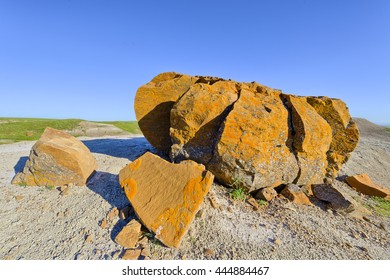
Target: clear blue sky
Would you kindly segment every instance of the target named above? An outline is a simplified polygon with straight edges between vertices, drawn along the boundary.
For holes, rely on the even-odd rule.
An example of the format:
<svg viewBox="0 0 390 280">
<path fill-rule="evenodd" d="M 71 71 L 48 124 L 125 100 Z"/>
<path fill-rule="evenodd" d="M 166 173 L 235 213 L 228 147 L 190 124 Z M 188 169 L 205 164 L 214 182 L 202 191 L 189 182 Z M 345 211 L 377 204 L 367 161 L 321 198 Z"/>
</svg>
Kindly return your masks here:
<svg viewBox="0 0 390 280">
<path fill-rule="evenodd" d="M 325 95 L 343 99 L 348 105 L 353 116 L 363 117 L 378 123 L 390 123 L 390 1 L 329 1 L 292 1 L 228 1 L 196 1 L 66 0 L 24 0 L 0 0 L 0 116 L 18 117 L 77 118 L 93 120 L 135 120 L 133 101 L 137 88 L 161 72 L 173 71 L 194 75 L 212 75 L 242 81 L 254 81 L 298 95 Z"/>
</svg>

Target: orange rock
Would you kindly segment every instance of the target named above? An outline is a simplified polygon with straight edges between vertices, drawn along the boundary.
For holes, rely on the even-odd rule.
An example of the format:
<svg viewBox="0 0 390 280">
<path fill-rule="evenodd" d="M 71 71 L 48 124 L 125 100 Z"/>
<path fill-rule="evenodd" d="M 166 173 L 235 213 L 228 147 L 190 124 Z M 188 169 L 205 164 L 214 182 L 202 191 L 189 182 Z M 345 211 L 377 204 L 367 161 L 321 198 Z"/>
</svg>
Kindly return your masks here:
<svg viewBox="0 0 390 280">
<path fill-rule="evenodd" d="M 121 257 L 121 259 L 126 260 L 138 260 L 138 259 L 141 254 L 141 249 L 128 249 L 124 251 Z"/>
<path fill-rule="evenodd" d="M 178 162 L 184 159 L 191 159 L 200 163 L 206 164 L 210 161 L 215 140 L 220 126 L 225 118 L 227 110 L 238 97 L 238 90 L 235 82 L 227 81 L 220 81 L 211 85 L 198 83 L 192 86 L 186 94 L 179 100 L 176 103 L 171 111 L 171 115 L 170 124 L 171 122 L 170 134 L 172 142 L 171 151 L 171 159 Z"/>
<path fill-rule="evenodd" d="M 289 141 L 289 132 L 288 111 L 280 99 L 280 92 L 258 85 L 255 92 L 243 83 L 239 98 L 234 104 L 220 129 L 220 134 L 211 160 L 207 166 L 222 183 L 227 184 L 239 183 L 250 192 L 266 186 L 274 187 L 284 183 L 292 182 L 298 174 L 298 166 Z"/>
<path fill-rule="evenodd" d="M 134 248 L 136 244 L 138 241 L 141 228 L 141 224 L 137 221 L 133 219 L 123 228 L 115 238 L 115 242 L 125 248 Z"/>
<path fill-rule="evenodd" d="M 327 121 L 331 128 L 333 137 L 327 155 L 328 164 L 327 169 L 328 174 L 334 178 L 343 165 L 349 158 L 351 153 L 357 146 L 359 139 L 359 131 L 356 124 L 352 120 L 347 107 L 345 103 L 338 99 L 333 99 L 326 97 L 307 97 L 308 102 L 317 112 L 320 115 Z"/>
<path fill-rule="evenodd" d="M 383 197 L 389 199 L 390 199 L 390 189 L 381 186 L 374 183 L 371 179 L 368 174 L 362 173 L 364 174 L 359 174 L 352 176 L 350 176 L 346 178 L 346 182 L 352 187 L 357 190 L 357 191 L 367 195 L 374 196 Z"/>
<path fill-rule="evenodd" d="M 97 167 L 96 161 L 86 146 L 80 141 L 74 137 L 64 132 L 48 127 L 32 148 L 29 158 L 22 172 L 18 173 L 14 178 L 12 184 L 24 184 L 30 186 L 38 185 L 39 186 L 61 186 L 69 184 L 81 185 L 85 185 L 87 180 Z"/>
<path fill-rule="evenodd" d="M 308 197 L 303 193 L 297 185 L 292 184 L 288 184 L 282 191 L 281 194 L 287 198 L 291 201 L 297 204 L 309 205 L 313 205 L 310 201 Z"/>
<path fill-rule="evenodd" d="M 136 116 L 139 126 L 145 137 L 152 145 L 161 150 L 168 152 L 171 145 L 171 142 L 169 134 L 170 124 L 170 112 L 174 104 L 184 93 L 188 91 L 191 85 L 194 84 L 197 78 L 186 75 L 182 75 L 174 72 L 167 72 L 157 76 L 147 84 L 140 87 L 136 94 L 134 105 Z"/>
<path fill-rule="evenodd" d="M 264 188 L 263 188 L 257 191 L 256 195 L 255 193 L 255 198 L 258 199 L 269 201 L 270 201 L 276 197 L 278 195 L 274 188 L 268 187 Z"/>
<path fill-rule="evenodd" d="M 136 160 L 122 169 L 119 174 L 119 181 L 135 211 L 140 220 L 150 231 L 154 232 L 156 236 L 161 242 L 170 247 L 178 247 L 183 237 L 194 218 L 205 196 L 209 190 L 214 177 L 210 172 L 206 171 L 203 165 L 188 161 L 183 164 L 176 164 L 170 163 L 153 154 L 147 152 Z"/>
<path fill-rule="evenodd" d="M 332 139 L 332 131 L 329 125 L 316 111 L 307 101 L 305 97 L 301 97 L 290 95 L 282 95 L 291 111 L 293 141 L 293 146 L 297 157 L 300 170 L 298 176 L 294 181 L 294 183 L 299 185 L 312 184 L 318 184 L 322 183 L 326 173 L 327 161 L 327 155 Z"/>
<path fill-rule="evenodd" d="M 282 184 L 295 183 L 299 185 L 321 184 L 325 177 L 334 178 L 357 144 L 360 136 L 356 126 L 352 121 L 345 103 L 340 100 L 323 97 L 301 97 L 285 94 L 280 91 L 255 83 L 242 83 L 213 77 L 189 76 L 170 72 L 160 74 L 149 83 L 139 88 L 135 101 L 136 114 L 142 131 L 151 144 L 165 152 L 170 152 L 171 159 L 176 162 L 188 159 L 204 164 L 222 184 L 229 185 L 238 183 L 248 191 L 252 192 L 265 187 L 275 187 Z"/>
</svg>

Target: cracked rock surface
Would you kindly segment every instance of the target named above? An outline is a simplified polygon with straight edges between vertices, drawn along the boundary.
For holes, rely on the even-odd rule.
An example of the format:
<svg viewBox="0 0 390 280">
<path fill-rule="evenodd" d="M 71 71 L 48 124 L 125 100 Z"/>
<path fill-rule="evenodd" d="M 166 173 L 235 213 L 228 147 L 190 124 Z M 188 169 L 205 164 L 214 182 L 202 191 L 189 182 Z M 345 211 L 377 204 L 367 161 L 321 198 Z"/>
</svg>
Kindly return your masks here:
<svg viewBox="0 0 390 280">
<path fill-rule="evenodd" d="M 359 130 L 352 120 L 346 105 L 342 100 L 325 97 L 305 97 L 288 94 L 254 82 L 250 83 L 232 81 L 214 77 L 192 76 L 171 72 L 160 74 L 138 89 L 135 100 L 135 109 L 140 128 L 147 139 L 153 146 L 170 155 L 171 160 L 175 162 L 190 159 L 205 165 L 207 169 L 213 172 L 217 180 L 225 185 L 231 185 L 238 182 L 250 192 L 263 188 L 292 183 L 300 185 L 321 184 L 325 177 L 335 178 L 342 166 L 347 160 L 359 141 Z"/>
</svg>

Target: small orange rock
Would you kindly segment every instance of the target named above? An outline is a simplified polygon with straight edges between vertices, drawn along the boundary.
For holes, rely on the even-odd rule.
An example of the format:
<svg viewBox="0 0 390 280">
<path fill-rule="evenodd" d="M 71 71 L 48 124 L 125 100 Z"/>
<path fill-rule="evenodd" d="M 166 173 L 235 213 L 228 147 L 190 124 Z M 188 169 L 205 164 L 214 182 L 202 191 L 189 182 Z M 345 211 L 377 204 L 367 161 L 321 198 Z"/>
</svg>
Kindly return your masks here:
<svg viewBox="0 0 390 280">
<path fill-rule="evenodd" d="M 118 208 L 116 207 L 112 208 L 107 214 L 107 219 L 112 220 L 116 218 L 118 216 L 119 212 Z"/>
<path fill-rule="evenodd" d="M 346 181 L 350 186 L 357 190 L 357 191 L 367 195 L 374 196 L 383 197 L 389 199 L 390 199 L 390 189 L 387 189 L 381 186 L 374 183 L 371 179 L 368 174 L 362 173 L 364 174 L 358 174 L 347 178 Z"/>
<path fill-rule="evenodd" d="M 105 217 L 101 222 L 100 225 L 101 228 L 105 229 L 107 226 L 107 221 Z"/>
<path fill-rule="evenodd" d="M 215 254 L 214 250 L 212 250 L 208 248 L 204 250 L 204 255 L 207 256 L 211 256 Z"/>
<path fill-rule="evenodd" d="M 313 205 L 312 204 L 307 196 L 301 191 L 299 187 L 293 184 L 289 184 L 282 190 L 281 194 L 291 201 L 297 204 L 309 205 Z"/>
<path fill-rule="evenodd" d="M 266 187 L 261 189 L 256 193 L 255 198 L 258 199 L 269 201 L 270 201 L 276 197 L 278 195 L 274 188 L 270 187 Z"/>
<path fill-rule="evenodd" d="M 138 240 L 141 228 L 141 225 L 137 220 L 133 219 L 121 230 L 115 239 L 115 242 L 123 247 L 128 248 L 134 248 Z"/>
<path fill-rule="evenodd" d="M 24 197 L 25 196 L 18 195 L 16 197 L 15 195 L 15 200 L 19 201 L 23 199 Z"/>
<path fill-rule="evenodd" d="M 211 205 L 214 209 L 218 209 L 219 208 L 219 204 L 217 202 L 215 197 L 214 196 L 210 196 L 209 199 Z"/>
<path fill-rule="evenodd" d="M 85 242 L 89 242 L 88 243 L 92 242 L 93 237 L 91 236 L 93 235 L 87 235 L 85 238 Z"/>
<path fill-rule="evenodd" d="M 259 209 L 259 205 L 257 201 L 252 197 L 250 198 L 246 201 L 246 202 L 253 207 L 253 210 L 256 211 Z"/>
<path fill-rule="evenodd" d="M 137 260 L 141 254 L 141 249 L 129 249 L 125 250 L 121 257 L 121 259 L 126 260 Z"/>
</svg>

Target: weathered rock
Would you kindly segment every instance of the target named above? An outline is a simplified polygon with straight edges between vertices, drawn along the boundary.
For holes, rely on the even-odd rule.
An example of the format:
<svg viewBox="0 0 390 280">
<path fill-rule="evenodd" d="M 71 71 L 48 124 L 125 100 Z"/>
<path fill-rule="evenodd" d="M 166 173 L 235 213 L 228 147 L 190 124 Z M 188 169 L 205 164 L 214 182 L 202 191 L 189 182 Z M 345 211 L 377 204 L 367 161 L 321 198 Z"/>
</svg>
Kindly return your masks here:
<svg viewBox="0 0 390 280">
<path fill-rule="evenodd" d="M 345 103 L 338 99 L 333 99 L 326 97 L 308 97 L 307 101 L 317 112 L 321 116 L 325 119 L 332 129 L 332 139 L 329 150 L 327 152 L 327 156 L 328 164 L 326 168 L 329 175 L 335 178 L 343 163 L 349 159 L 350 153 L 354 150 L 358 143 L 359 139 L 359 131 L 356 125 L 351 118 L 347 107 Z"/>
<path fill-rule="evenodd" d="M 247 202 L 247 203 L 252 206 L 253 210 L 256 211 L 259 209 L 259 205 L 257 201 L 252 197 L 251 197 L 245 201 Z"/>
<path fill-rule="evenodd" d="M 214 149 L 213 156 L 207 167 L 223 184 L 232 184 L 238 182 L 250 192 L 265 186 L 274 187 L 284 183 L 292 182 L 298 174 L 298 166 L 289 141 L 288 111 L 280 99 L 280 92 L 259 85 L 256 92 L 243 86 L 240 92 L 240 97 L 234 104 L 220 129 L 220 135 Z"/>
<path fill-rule="evenodd" d="M 327 155 L 332 139 L 332 131 L 329 125 L 315 110 L 307 101 L 305 97 L 299 97 L 291 95 L 283 95 L 284 100 L 291 111 L 291 118 L 293 139 L 293 146 L 298 161 L 299 169 L 299 173 L 293 183 L 300 185 L 309 184 L 319 184 L 323 182 L 324 175 L 326 174 L 327 160 Z"/>
<path fill-rule="evenodd" d="M 334 210 L 339 211 L 351 212 L 356 209 L 355 208 L 352 202 L 347 198 L 339 191 L 335 188 L 330 185 L 321 184 L 317 184 L 312 186 L 313 194 L 314 192 L 315 197 L 323 201 L 330 203 L 331 206 Z"/>
<path fill-rule="evenodd" d="M 133 219 L 123 228 L 115 238 L 115 242 L 125 248 L 134 248 L 137 242 L 138 242 L 139 236 L 141 229 L 141 225 L 138 221 Z"/>
<path fill-rule="evenodd" d="M 204 166 L 187 160 L 184 164 L 176 164 L 170 163 L 153 154 L 147 152 L 136 160 L 122 169 L 119 174 L 119 181 L 135 211 L 140 220 L 150 231 L 154 232 L 157 238 L 166 245 L 172 247 L 178 247 L 183 237 L 194 218 L 202 202 L 204 197 L 210 189 L 214 176 L 209 172 L 205 170 Z"/>
<path fill-rule="evenodd" d="M 178 162 L 184 159 L 191 159 L 200 163 L 206 164 L 210 161 L 214 144 L 218 130 L 222 123 L 230 107 L 238 98 L 238 90 L 235 82 L 227 81 L 220 81 L 211 85 L 198 83 L 192 86 L 173 107 L 170 114 L 170 134 L 172 142 L 170 157 L 175 161 Z"/>
<path fill-rule="evenodd" d="M 347 177 L 345 181 L 353 188 L 357 190 L 357 191 L 367 195 L 374 196 L 383 197 L 389 199 L 390 199 L 390 189 L 381 186 L 374 183 L 371 179 L 368 174 L 362 173 L 364 174 L 359 174 L 352 176 Z"/>
<path fill-rule="evenodd" d="M 171 159 L 177 163 L 188 158 L 204 165 L 215 175 L 219 182 L 228 185 L 238 183 L 250 192 L 267 187 L 276 187 L 282 184 L 294 183 L 300 185 L 320 184 L 327 178 L 334 178 L 357 144 L 360 136 L 356 126 L 352 121 L 347 107 L 341 100 L 324 97 L 302 97 L 284 94 L 280 91 L 255 83 L 242 83 L 210 77 L 194 77 L 171 72 L 160 74 L 149 83 L 139 88 L 135 101 L 136 114 L 142 131 L 151 144 L 165 152 L 169 151 Z"/>
<path fill-rule="evenodd" d="M 39 186 L 61 186 L 72 183 L 76 185 L 85 185 L 87 180 L 97 167 L 96 161 L 86 146 L 80 141 L 74 137 L 64 132 L 48 127 L 32 148 L 28 159 L 22 172 L 18 173 L 14 178 L 12 184 L 22 184 L 30 186 L 38 185 Z"/>
<path fill-rule="evenodd" d="M 281 194 L 285 197 L 289 199 L 291 201 L 297 204 L 308 205 L 312 205 L 312 204 L 309 199 L 302 191 L 297 185 L 292 184 L 288 184 L 282 191 Z"/>
<path fill-rule="evenodd" d="M 275 189 L 270 187 L 265 187 L 267 188 L 263 188 L 256 192 L 255 197 L 256 199 L 267 200 L 265 201 L 270 201 L 275 198 L 278 194 Z"/>
<path fill-rule="evenodd" d="M 124 251 L 121 256 L 121 259 L 126 260 L 136 260 L 140 257 L 142 249 L 128 249 Z"/>
<path fill-rule="evenodd" d="M 140 87 L 136 94 L 134 105 L 137 120 L 141 130 L 146 138 L 152 145 L 161 150 L 167 152 L 169 151 L 171 145 L 171 141 L 169 133 L 170 125 L 170 112 L 174 104 L 183 94 L 189 90 L 191 86 L 198 80 L 197 78 L 172 72 L 167 72 L 157 76 L 147 84 Z"/>
</svg>

